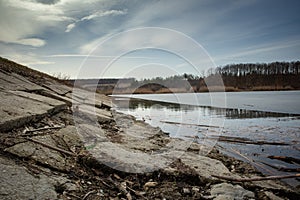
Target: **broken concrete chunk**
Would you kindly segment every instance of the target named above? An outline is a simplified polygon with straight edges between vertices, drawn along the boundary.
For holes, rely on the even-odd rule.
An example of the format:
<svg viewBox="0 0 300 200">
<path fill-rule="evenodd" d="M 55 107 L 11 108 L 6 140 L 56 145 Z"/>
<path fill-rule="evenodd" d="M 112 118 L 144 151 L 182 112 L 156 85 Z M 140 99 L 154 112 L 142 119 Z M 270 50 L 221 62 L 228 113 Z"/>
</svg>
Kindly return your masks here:
<svg viewBox="0 0 300 200">
<path fill-rule="evenodd" d="M 53 181 L 48 177 L 42 174 L 37 175 L 39 176 L 34 176 L 28 173 L 24 167 L 16 165 L 13 161 L 0 157 L 0 170 L 1 174 L 0 179 L 0 198 L 3 200 L 27 199 L 57 199 L 57 194 L 55 190 L 55 186 L 53 185 Z"/>
<path fill-rule="evenodd" d="M 221 176 L 232 175 L 230 172 L 222 162 L 218 160 L 209 158 L 207 157 L 191 153 L 186 153 L 180 157 L 181 161 L 186 165 L 187 165 L 196 171 L 199 175 L 199 177 L 203 179 L 203 181 L 210 181 L 213 179 L 212 175 L 219 175 Z"/>
<path fill-rule="evenodd" d="M 72 88 L 60 83 L 58 83 L 54 81 L 48 81 L 47 83 L 43 84 L 43 87 L 48 89 L 58 94 L 63 96 L 67 94 L 72 92 Z"/>
<path fill-rule="evenodd" d="M 24 124 L 36 121 L 44 117 L 48 114 L 59 112 L 61 110 L 65 109 L 66 103 L 58 101 L 45 97 L 37 95 L 27 94 L 33 98 L 31 98 L 24 96 L 17 95 L 10 92 L 5 92 L 1 91 L 0 94 L 1 97 L 0 102 L 0 131 L 7 131 L 24 125 Z M 40 101 L 37 101 L 38 98 L 41 98 Z M 23 92 L 22 95 L 26 95 Z"/>
<path fill-rule="evenodd" d="M 44 96 L 32 93 L 30 93 L 22 91 L 9 91 L 9 92 L 18 96 L 24 97 L 24 98 L 28 99 L 50 105 L 50 106 L 59 107 L 64 107 L 67 105 L 64 102 L 51 98 Z"/>
<path fill-rule="evenodd" d="M 7 74 L 9 73 L 3 73 L 1 70 L 0 72 L 0 86 L 5 90 L 18 90 L 35 91 L 44 89 L 40 86 L 36 84 L 29 81 L 22 76 L 14 73 Z"/>
<path fill-rule="evenodd" d="M 222 184 L 213 185 L 211 188 L 210 192 L 212 197 L 216 200 L 216 199 L 220 200 L 223 199 L 242 200 L 248 198 L 253 198 L 253 200 L 255 196 L 253 192 L 246 190 L 242 187 L 239 185 L 234 185 L 226 183 L 220 183 Z"/>
<path fill-rule="evenodd" d="M 83 144 L 81 143 L 83 143 L 82 139 L 77 131 L 76 127 L 74 126 L 68 126 L 66 127 L 61 129 L 57 132 L 54 135 L 58 137 L 59 138 L 63 139 L 66 145 L 68 145 L 69 148 L 78 146 L 82 146 Z"/>
<path fill-rule="evenodd" d="M 6 151 L 13 154 L 18 156 L 19 157 L 29 158 L 35 160 L 35 161 L 46 165 L 59 170 L 61 171 L 65 171 L 70 169 L 67 159 L 58 152 L 54 150 L 48 148 L 35 143 L 29 142 L 23 142 L 25 143 L 20 143 L 6 149 L 4 150 Z M 46 135 L 44 136 L 37 136 L 32 138 L 36 140 L 51 146 L 56 146 L 56 142 L 52 139 L 50 135 Z"/>
<path fill-rule="evenodd" d="M 284 199 L 277 196 L 271 192 L 267 191 L 263 193 L 271 200 L 284 200 Z"/>
</svg>

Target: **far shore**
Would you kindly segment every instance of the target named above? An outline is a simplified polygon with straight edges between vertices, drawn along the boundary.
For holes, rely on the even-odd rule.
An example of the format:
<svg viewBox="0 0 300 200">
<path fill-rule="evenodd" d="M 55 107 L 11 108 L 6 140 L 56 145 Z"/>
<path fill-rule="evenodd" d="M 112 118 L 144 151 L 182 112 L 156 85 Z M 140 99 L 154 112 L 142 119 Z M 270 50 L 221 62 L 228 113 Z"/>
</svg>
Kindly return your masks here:
<svg viewBox="0 0 300 200">
<path fill-rule="evenodd" d="M 153 90 L 146 88 L 139 88 L 135 90 L 131 88 L 113 89 L 106 89 L 108 90 L 102 89 L 102 90 L 97 89 L 97 92 L 108 95 L 115 94 L 158 94 L 179 93 L 198 93 L 219 92 L 242 92 L 263 91 L 285 91 L 300 90 L 300 88 L 294 88 L 289 86 L 285 87 L 271 86 L 263 86 L 248 88 L 247 89 L 234 87 L 227 87 L 214 86 L 207 88 L 208 87 L 202 88 L 198 91 L 191 89 L 188 90 L 184 88 L 162 88 L 158 90 Z"/>
</svg>

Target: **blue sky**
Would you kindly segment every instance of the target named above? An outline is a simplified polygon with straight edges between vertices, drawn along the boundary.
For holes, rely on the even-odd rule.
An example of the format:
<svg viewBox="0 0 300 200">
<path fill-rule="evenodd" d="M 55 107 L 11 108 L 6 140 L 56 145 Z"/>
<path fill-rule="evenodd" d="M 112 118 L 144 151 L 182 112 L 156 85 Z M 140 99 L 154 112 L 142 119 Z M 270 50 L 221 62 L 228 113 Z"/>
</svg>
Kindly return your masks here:
<svg viewBox="0 0 300 200">
<path fill-rule="evenodd" d="M 294 0 L 198 0 L 143 0 L 12 0 L 0 0 L 0 56 L 7 58 L 41 71 L 51 74 L 60 72 L 69 75 L 73 78 L 124 77 L 135 76 L 141 78 L 156 76 L 165 76 L 185 73 L 192 73 L 200 75 L 209 68 L 234 63 L 286 61 L 300 60 L 300 17 L 299 13 L 300 1 Z"/>
</svg>

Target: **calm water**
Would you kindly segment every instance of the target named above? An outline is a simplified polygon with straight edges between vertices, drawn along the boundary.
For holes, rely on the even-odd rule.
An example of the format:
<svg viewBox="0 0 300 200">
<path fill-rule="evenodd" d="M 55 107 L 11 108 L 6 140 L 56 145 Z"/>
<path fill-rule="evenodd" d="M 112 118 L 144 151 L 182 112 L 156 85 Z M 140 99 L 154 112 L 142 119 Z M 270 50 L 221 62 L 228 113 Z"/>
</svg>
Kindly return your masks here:
<svg viewBox="0 0 300 200">
<path fill-rule="evenodd" d="M 115 97 L 114 103 L 118 111 L 135 116 L 138 119 L 143 120 L 151 125 L 160 127 L 164 131 L 170 133 L 170 136 L 182 138 L 186 140 L 196 140 L 200 143 L 209 143 L 215 145 L 224 153 L 237 158 L 251 163 L 262 172 L 266 174 L 286 174 L 291 172 L 283 172 L 276 169 L 281 167 L 288 168 L 300 168 L 299 164 L 295 163 L 287 163 L 282 161 L 270 159 L 266 157 L 271 155 L 282 156 L 287 156 L 300 159 L 300 91 L 274 91 L 270 92 L 249 92 L 227 93 L 170 94 L 132 95 L 119 95 Z M 293 179 L 287 179 L 288 183 L 295 186 L 300 184 L 299 180 Z M 243 142 L 230 142 L 238 140 Z M 266 142 L 270 144 L 262 144 Z"/>
</svg>

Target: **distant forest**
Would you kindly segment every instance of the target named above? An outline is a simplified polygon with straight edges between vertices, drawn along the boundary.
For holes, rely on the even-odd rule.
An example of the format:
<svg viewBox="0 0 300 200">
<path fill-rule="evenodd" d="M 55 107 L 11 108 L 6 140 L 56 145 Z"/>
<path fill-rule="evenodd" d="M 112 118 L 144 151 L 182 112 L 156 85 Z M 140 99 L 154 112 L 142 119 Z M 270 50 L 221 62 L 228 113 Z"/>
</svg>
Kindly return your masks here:
<svg viewBox="0 0 300 200">
<path fill-rule="evenodd" d="M 128 79 L 123 83 L 121 79 L 115 88 L 114 92 L 119 93 L 126 92 L 126 87 L 136 88 L 135 93 L 156 93 L 179 92 L 196 92 L 219 91 L 243 91 L 266 90 L 300 90 L 300 61 L 294 62 L 282 62 L 247 64 L 230 64 L 222 67 L 212 68 L 207 70 L 206 74 L 202 74 L 202 76 L 190 74 L 177 75 L 165 78 L 159 77 L 148 79 L 144 79 L 139 81 L 132 79 L 129 87 Z M 219 78 L 223 78 L 221 83 Z"/>
<path fill-rule="evenodd" d="M 231 64 L 220 67 L 208 69 L 206 72 L 198 75 L 184 73 L 186 74 L 172 76 L 164 78 L 159 77 L 148 79 L 137 80 L 133 78 L 119 79 L 87 79 L 77 80 L 80 84 L 92 89 L 96 88 L 98 92 L 107 94 L 116 93 L 159 93 L 182 92 L 197 92 L 220 91 L 244 91 L 287 90 L 300 90 L 300 61 L 296 61 L 294 62 L 283 62 L 263 63 Z M 73 82 L 76 80 L 71 80 L 69 81 Z"/>
<path fill-rule="evenodd" d="M 225 86 L 228 87 L 232 87 L 236 89 L 247 90 L 255 90 L 268 89 L 273 90 L 296 89 L 300 89 L 300 62 L 299 61 L 295 62 L 275 62 L 267 64 L 235 64 L 227 65 L 223 67 L 216 67 L 214 74 L 210 74 L 210 76 L 217 74 L 221 75 Z"/>
</svg>

